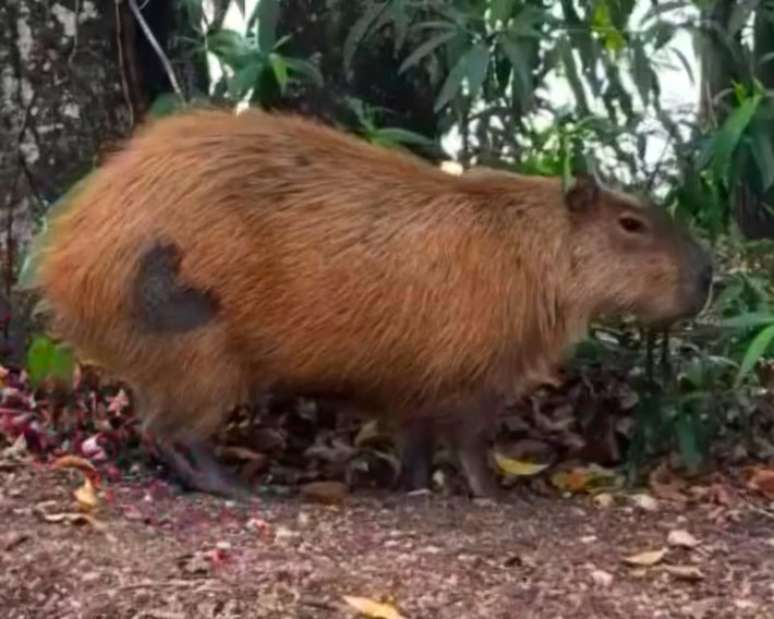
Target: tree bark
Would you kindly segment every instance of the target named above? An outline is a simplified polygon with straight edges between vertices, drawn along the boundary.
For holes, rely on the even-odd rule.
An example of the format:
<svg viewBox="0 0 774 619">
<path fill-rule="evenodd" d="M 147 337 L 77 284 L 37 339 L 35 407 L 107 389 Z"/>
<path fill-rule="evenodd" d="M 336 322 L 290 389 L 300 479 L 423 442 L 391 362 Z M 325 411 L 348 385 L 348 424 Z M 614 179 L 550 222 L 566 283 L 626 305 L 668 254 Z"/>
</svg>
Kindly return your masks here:
<svg viewBox="0 0 774 619">
<path fill-rule="evenodd" d="M 2 303 L 8 303 L 23 251 L 47 207 L 93 167 L 106 147 L 125 136 L 132 124 L 132 103 L 118 43 L 122 37 L 119 2 L 89 0 L 63 0 L 59 2 L 41 2 L 33 0 L 4 0 L 0 5 L 0 74 L 0 235 L 0 266 L 2 270 Z"/>
</svg>

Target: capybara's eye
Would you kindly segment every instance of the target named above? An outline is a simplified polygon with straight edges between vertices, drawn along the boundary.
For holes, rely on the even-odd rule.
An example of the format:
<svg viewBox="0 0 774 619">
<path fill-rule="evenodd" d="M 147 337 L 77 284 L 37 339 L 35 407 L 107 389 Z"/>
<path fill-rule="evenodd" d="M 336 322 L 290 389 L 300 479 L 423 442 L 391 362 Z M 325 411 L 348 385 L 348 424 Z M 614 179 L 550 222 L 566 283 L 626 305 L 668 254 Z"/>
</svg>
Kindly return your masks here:
<svg viewBox="0 0 774 619">
<path fill-rule="evenodd" d="M 619 218 L 619 223 L 623 230 L 632 234 L 644 234 L 647 230 L 647 224 L 639 218 L 629 215 L 624 215 Z"/>
</svg>

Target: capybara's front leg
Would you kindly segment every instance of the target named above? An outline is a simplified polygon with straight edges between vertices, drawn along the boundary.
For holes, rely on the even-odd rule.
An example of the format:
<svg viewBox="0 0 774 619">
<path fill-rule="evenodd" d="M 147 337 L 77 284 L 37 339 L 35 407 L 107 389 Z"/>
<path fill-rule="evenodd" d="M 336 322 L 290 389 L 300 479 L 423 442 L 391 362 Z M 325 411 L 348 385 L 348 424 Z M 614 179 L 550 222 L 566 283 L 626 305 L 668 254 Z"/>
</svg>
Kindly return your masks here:
<svg viewBox="0 0 774 619">
<path fill-rule="evenodd" d="M 459 437 L 454 441 L 454 445 L 459 464 L 465 477 L 471 492 L 476 497 L 498 499 L 502 492 L 493 473 L 487 463 L 487 442 L 485 434 L 465 438 Z"/>
<path fill-rule="evenodd" d="M 455 422 L 450 426 L 448 437 L 452 449 L 471 492 L 475 497 L 499 498 L 502 493 L 493 471 L 489 468 L 487 460 L 489 437 L 502 404 L 501 399 L 487 394 L 469 406 L 458 409 Z"/>
<path fill-rule="evenodd" d="M 401 467 L 399 482 L 401 488 L 408 492 L 430 488 L 432 481 L 432 466 L 435 442 L 434 429 L 430 421 L 420 421 L 403 426 L 398 432 L 398 440 L 400 453 Z"/>
<path fill-rule="evenodd" d="M 190 441 L 178 446 L 167 440 L 156 440 L 156 453 L 160 459 L 186 489 L 214 494 L 231 499 L 244 499 L 251 495 L 249 488 L 214 458 L 212 454 L 212 447 L 205 441 Z M 188 459 L 182 452 L 188 452 Z"/>
</svg>

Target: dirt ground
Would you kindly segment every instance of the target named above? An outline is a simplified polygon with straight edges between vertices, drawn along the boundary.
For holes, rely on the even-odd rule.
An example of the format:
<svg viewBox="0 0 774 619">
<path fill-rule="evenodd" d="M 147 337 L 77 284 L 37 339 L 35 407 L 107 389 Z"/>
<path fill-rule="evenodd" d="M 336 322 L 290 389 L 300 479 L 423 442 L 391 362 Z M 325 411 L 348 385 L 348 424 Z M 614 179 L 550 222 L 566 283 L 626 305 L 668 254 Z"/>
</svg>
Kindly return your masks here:
<svg viewBox="0 0 774 619">
<path fill-rule="evenodd" d="M 605 505 L 590 497 L 565 498 L 516 487 L 501 504 L 435 495 L 371 494 L 356 492 L 334 506 L 297 498 L 259 497 L 244 505 L 178 490 L 157 478 L 101 484 L 93 514 L 98 524 L 70 524 L 59 514 L 75 512 L 73 493 L 84 481 L 77 470 L 56 470 L 31 464 L 6 464 L 0 472 L 0 606 L 6 619 L 39 618 L 181 619 L 219 617 L 326 618 L 358 616 L 342 599 L 346 594 L 389 603 L 406 619 L 646 617 L 733 618 L 774 617 L 774 510 L 729 481 L 709 486 L 702 499 L 685 504 L 653 499 L 641 504 L 622 496 Z M 653 566 L 628 565 L 623 558 L 666 547 L 667 553 Z M 641 563 L 654 563 L 646 554 Z"/>
</svg>

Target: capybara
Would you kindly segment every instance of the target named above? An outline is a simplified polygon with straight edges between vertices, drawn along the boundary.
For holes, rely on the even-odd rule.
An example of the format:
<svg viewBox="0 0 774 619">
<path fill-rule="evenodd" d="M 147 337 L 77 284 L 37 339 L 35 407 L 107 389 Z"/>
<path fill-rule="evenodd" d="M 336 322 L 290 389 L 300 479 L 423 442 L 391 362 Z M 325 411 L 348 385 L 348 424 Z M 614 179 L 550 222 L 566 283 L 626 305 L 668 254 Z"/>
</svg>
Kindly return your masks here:
<svg viewBox="0 0 774 619">
<path fill-rule="evenodd" d="M 407 486 L 414 488 L 428 484 L 433 437 L 447 439 L 475 495 L 490 495 L 497 487 L 486 460 L 488 429 L 504 397 L 521 394 L 557 363 L 568 346 L 582 336 L 590 320 L 602 314 L 630 312 L 647 322 L 670 321 L 699 312 L 708 296 L 712 274 L 710 256 L 659 209 L 580 176 L 568 191 L 558 179 L 482 170 L 454 177 L 408 154 L 376 146 L 300 117 L 259 111 L 190 110 L 146 125 L 88 179 L 50 226 L 38 273 L 38 288 L 50 308 L 54 333 L 131 384 L 147 428 L 161 440 L 171 466 L 195 489 L 230 495 L 236 487 L 207 451 L 211 436 L 231 407 L 262 393 L 306 394 L 343 399 L 394 424 L 400 433 Z M 174 447 L 186 447 L 190 461 Z"/>
</svg>

